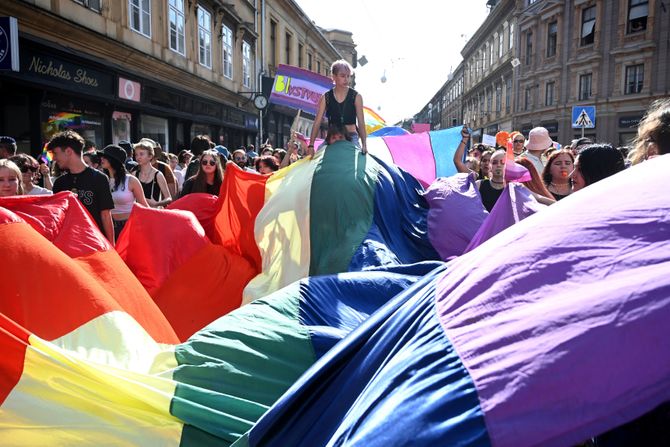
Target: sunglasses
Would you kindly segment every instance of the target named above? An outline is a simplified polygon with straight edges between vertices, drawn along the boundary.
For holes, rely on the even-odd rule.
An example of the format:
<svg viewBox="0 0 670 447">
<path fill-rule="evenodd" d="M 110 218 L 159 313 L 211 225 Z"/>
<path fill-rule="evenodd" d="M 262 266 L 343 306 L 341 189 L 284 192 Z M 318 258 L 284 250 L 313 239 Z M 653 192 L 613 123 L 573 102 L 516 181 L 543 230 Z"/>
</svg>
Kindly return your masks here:
<svg viewBox="0 0 670 447">
<path fill-rule="evenodd" d="M 514 143 L 524 143 L 525 140 L 513 140 Z"/>
<path fill-rule="evenodd" d="M 216 165 L 216 161 L 214 160 L 202 160 L 201 163 L 202 166 L 205 166 L 209 164 L 210 166 L 214 166 Z"/>
<path fill-rule="evenodd" d="M 33 172 L 33 173 L 37 171 L 37 167 L 31 166 L 22 166 L 19 170 L 23 173 L 27 173 L 28 171 Z"/>
</svg>

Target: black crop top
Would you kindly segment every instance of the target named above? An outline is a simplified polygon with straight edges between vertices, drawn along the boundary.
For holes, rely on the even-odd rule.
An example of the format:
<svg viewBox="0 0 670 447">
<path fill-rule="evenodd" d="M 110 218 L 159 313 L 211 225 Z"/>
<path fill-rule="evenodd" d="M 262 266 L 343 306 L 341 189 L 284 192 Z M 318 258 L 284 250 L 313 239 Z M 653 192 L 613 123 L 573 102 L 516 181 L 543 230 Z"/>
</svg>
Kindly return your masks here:
<svg viewBox="0 0 670 447">
<path fill-rule="evenodd" d="M 326 115 L 328 118 L 330 124 L 341 125 L 356 125 L 356 119 L 355 100 L 357 93 L 354 89 L 349 88 L 347 95 L 342 103 L 337 102 L 334 95 L 334 90 L 332 89 L 327 92 L 325 96 L 326 104 Z"/>
</svg>

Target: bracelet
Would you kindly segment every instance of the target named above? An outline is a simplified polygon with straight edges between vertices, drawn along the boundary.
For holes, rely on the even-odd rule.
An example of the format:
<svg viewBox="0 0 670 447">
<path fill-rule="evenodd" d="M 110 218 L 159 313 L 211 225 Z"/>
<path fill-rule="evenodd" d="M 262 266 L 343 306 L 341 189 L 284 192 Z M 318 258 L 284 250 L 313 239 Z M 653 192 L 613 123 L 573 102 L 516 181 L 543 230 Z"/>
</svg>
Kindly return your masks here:
<svg viewBox="0 0 670 447">
<path fill-rule="evenodd" d="M 306 147 L 310 148 L 313 148 L 315 146 L 311 144 Z"/>
</svg>

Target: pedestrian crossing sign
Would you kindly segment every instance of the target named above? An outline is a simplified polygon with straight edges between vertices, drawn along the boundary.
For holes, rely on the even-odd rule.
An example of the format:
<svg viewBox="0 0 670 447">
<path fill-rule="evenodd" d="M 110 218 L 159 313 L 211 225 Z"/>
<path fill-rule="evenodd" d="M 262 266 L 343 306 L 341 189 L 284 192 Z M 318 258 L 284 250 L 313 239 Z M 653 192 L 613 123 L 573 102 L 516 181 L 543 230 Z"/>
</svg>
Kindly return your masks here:
<svg viewBox="0 0 670 447">
<path fill-rule="evenodd" d="M 590 129 L 595 128 L 595 121 L 596 115 L 595 106 L 573 106 L 572 111 L 572 128 L 586 128 Z"/>
</svg>

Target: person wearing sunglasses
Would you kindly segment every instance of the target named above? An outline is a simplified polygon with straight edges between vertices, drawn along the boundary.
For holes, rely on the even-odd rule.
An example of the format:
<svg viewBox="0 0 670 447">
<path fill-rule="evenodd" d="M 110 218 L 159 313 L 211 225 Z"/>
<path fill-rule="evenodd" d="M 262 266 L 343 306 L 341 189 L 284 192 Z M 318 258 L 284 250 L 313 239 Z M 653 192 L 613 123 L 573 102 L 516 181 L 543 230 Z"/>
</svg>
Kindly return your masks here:
<svg viewBox="0 0 670 447">
<path fill-rule="evenodd" d="M 46 195 L 53 194 L 51 190 L 36 185 L 35 182 L 40 173 L 38 173 L 39 167 L 38 163 L 32 156 L 21 153 L 9 158 L 17 165 L 21 173 L 22 187 L 25 195 Z"/>
<path fill-rule="evenodd" d="M 223 171 L 218 154 L 217 150 L 205 150 L 200 157 L 200 165 L 199 169 L 195 175 L 185 181 L 183 187 L 181 197 L 191 193 L 205 193 L 218 196 L 223 179 Z"/>
<path fill-rule="evenodd" d="M 521 155 L 525 150 L 525 140 L 524 135 L 517 131 L 515 131 L 510 134 L 510 138 L 512 142 L 514 156 L 517 157 Z"/>
</svg>

